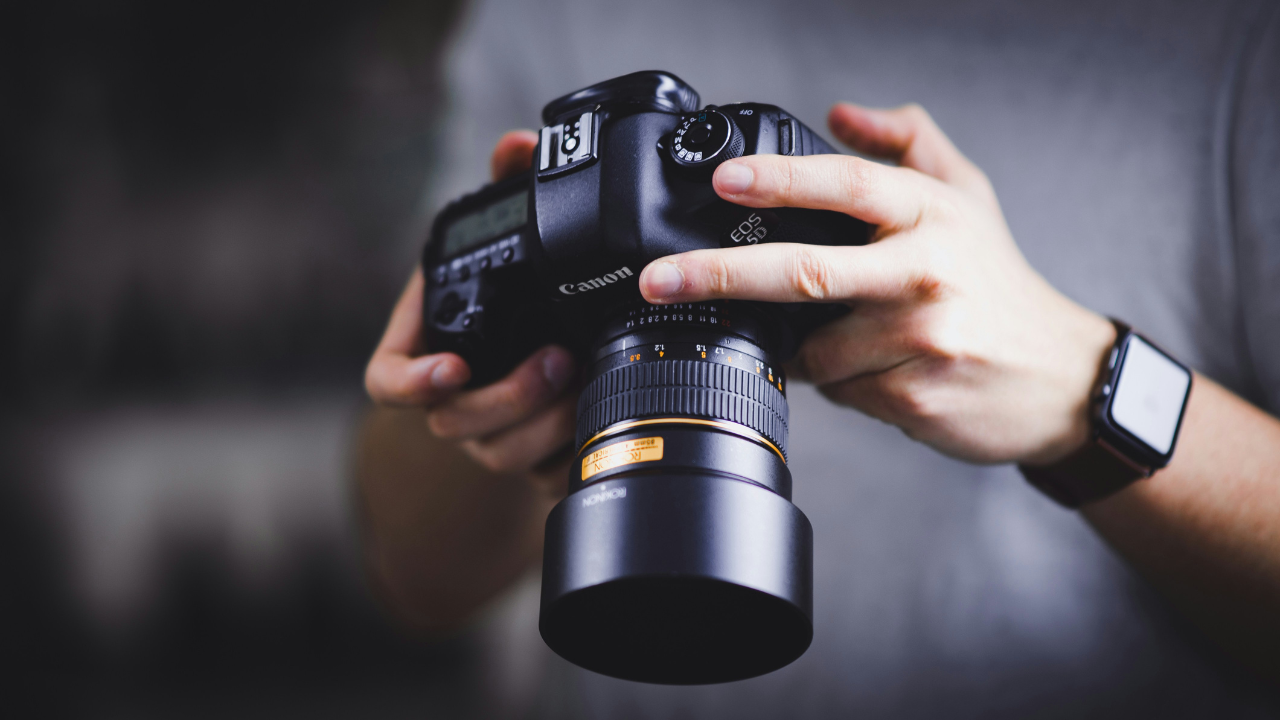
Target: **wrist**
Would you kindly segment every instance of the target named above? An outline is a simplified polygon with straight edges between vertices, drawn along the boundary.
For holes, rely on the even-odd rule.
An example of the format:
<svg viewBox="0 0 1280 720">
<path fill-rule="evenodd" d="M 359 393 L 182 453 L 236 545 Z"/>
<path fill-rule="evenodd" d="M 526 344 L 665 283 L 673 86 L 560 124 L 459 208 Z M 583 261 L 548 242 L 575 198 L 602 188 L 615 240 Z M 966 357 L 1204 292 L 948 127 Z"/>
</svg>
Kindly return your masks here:
<svg viewBox="0 0 1280 720">
<path fill-rule="evenodd" d="M 1066 334 L 1063 353 L 1059 356 L 1060 364 L 1055 379 L 1049 380 L 1060 389 L 1058 404 L 1059 417 L 1054 430 L 1038 450 L 1020 459 L 1021 463 L 1029 465 L 1047 465 L 1057 462 L 1077 451 L 1090 442 L 1092 431 L 1092 417 L 1091 400 L 1106 373 L 1110 354 L 1117 337 L 1116 327 L 1108 318 L 1079 307 L 1079 314 Z"/>
</svg>

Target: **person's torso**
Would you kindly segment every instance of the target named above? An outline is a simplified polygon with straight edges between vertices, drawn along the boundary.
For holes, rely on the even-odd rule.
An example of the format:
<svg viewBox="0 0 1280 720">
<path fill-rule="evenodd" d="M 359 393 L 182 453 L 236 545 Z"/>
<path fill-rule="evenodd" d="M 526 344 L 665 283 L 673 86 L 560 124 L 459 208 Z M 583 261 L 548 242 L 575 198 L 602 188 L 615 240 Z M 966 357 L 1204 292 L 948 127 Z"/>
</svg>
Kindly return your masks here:
<svg viewBox="0 0 1280 720">
<path fill-rule="evenodd" d="M 757 101 L 778 104 L 820 131 L 828 107 L 839 99 L 879 106 L 921 102 L 961 149 L 991 176 L 1015 238 L 1033 266 L 1062 292 L 1094 310 L 1125 319 L 1191 366 L 1235 389 L 1249 384 L 1241 359 L 1233 256 L 1220 205 L 1225 179 L 1225 103 L 1234 63 L 1257 7 L 1159 2 L 1129 3 L 898 2 L 870 3 L 510 2 L 473 7 L 451 56 L 450 156 L 436 193 L 438 202 L 480 185 L 493 142 L 507 128 L 533 126 L 545 101 L 602 79 L 641 69 L 668 69 L 695 86 L 706 103 Z M 1059 508 L 1025 484 L 1012 468 L 966 466 L 909 440 L 896 429 L 826 402 L 809 387 L 791 387 L 794 499 L 815 527 L 815 638 L 810 650 L 792 665 L 762 678 L 720 686 L 675 688 L 623 683 L 550 660 L 539 676 L 538 713 L 558 717 L 911 717 L 1238 716 L 1255 713 L 1253 690 L 1198 641 L 1075 514 Z"/>
</svg>

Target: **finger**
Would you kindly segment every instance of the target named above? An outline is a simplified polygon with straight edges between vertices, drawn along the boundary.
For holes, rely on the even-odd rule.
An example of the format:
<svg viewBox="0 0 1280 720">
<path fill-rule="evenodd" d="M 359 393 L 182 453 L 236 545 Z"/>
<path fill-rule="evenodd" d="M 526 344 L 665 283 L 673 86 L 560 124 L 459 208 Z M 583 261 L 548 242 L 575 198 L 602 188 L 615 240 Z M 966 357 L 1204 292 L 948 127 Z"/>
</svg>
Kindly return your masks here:
<svg viewBox="0 0 1280 720">
<path fill-rule="evenodd" d="M 856 157 L 830 154 L 799 157 L 772 155 L 754 155 L 727 161 L 717 168 L 713 177 L 713 186 L 721 197 L 737 204 L 753 207 L 792 207 L 831 210 L 848 214 L 874 225 L 901 228 L 914 226 L 927 208 L 936 185 L 934 181 L 911 171 L 880 164 Z"/>
<path fill-rule="evenodd" d="M 366 369 L 365 384 L 370 397 L 377 402 L 390 405 L 429 405 L 439 401 L 459 388 L 469 379 L 470 370 L 460 357 L 447 353 L 413 358 L 420 344 L 421 310 L 424 281 L 421 271 L 416 269 L 408 285 L 394 308 L 387 328 Z"/>
<path fill-rule="evenodd" d="M 538 141 L 538 134 L 529 130 L 516 130 L 505 133 L 499 140 L 494 150 L 491 160 L 491 170 L 492 176 L 495 181 L 512 176 L 529 169 L 532 164 L 533 153 Z"/>
<path fill-rule="evenodd" d="M 375 352 L 389 352 L 407 355 L 419 350 L 422 313 L 423 296 L 425 285 L 424 277 L 420 267 L 414 269 L 408 284 L 393 309 L 390 319 L 377 348 Z"/>
<path fill-rule="evenodd" d="M 831 130 L 840 140 L 856 150 L 873 156 L 891 159 L 903 166 L 914 169 L 950 184 L 967 187 L 979 183 L 985 183 L 985 176 L 954 145 L 921 106 L 913 104 L 891 109 L 871 109 L 848 103 L 838 103 L 830 111 L 828 121 Z"/>
<path fill-rule="evenodd" d="M 901 313 L 871 304 L 863 304 L 858 306 L 849 314 L 817 329 L 805 339 L 792 363 L 798 372 L 796 376 L 816 385 L 822 386 L 889 370 L 925 351 L 920 342 L 915 342 L 910 319 Z"/>
<path fill-rule="evenodd" d="M 367 392 L 374 401 L 384 405 L 430 407 L 442 402 L 462 388 L 470 377 L 469 367 L 459 356 L 449 353 L 443 353 L 415 358 L 395 354 L 375 355 L 366 370 L 365 382 Z"/>
<path fill-rule="evenodd" d="M 559 449 L 543 459 L 528 472 L 528 477 L 534 484 L 553 496 L 563 496 L 566 490 L 565 480 L 569 475 L 569 469 L 574 463 L 577 448 L 574 443 L 573 432 L 569 436 Z M 576 419 L 576 401 L 570 405 L 573 410 L 572 418 Z M 572 427 L 576 430 L 576 421 Z"/>
<path fill-rule="evenodd" d="M 468 440 L 463 443 L 464 449 L 475 459 L 491 471 L 504 473 L 529 471 L 540 465 L 545 460 L 556 454 L 571 441 L 574 434 L 576 402 L 574 398 L 562 396 L 559 400 L 527 420 L 501 432 L 484 438 Z"/>
<path fill-rule="evenodd" d="M 844 405 L 883 422 L 904 427 L 914 419 L 904 392 L 899 392 L 892 389 L 897 383 L 889 379 L 893 372 L 880 374 L 867 374 L 841 381 L 818 386 L 817 388 L 822 395 L 833 402 Z"/>
<path fill-rule="evenodd" d="M 464 439 L 486 436 L 520 423 L 551 403 L 568 385 L 576 372 L 573 357 L 562 348 L 548 347 L 534 354 L 505 378 L 486 387 L 456 395 L 428 412 L 428 426 L 437 436 L 454 439 Z"/>
<path fill-rule="evenodd" d="M 862 375 L 846 380 L 819 386 L 818 390 L 826 397 L 834 402 L 851 407 L 869 416 L 900 427 L 910 436 L 918 440 L 922 438 L 915 434 L 915 429 L 934 422 L 942 422 L 940 408 L 954 405 L 958 403 L 972 405 L 972 398 L 957 397 L 956 388 L 939 386 L 931 377 L 930 362 L 925 358 L 912 358 L 886 371 Z"/>
<path fill-rule="evenodd" d="M 863 246 L 822 246 L 786 243 L 777 243 L 735 248 L 693 251 L 660 259 L 649 264 L 642 272 L 639 282 L 644 298 L 652 303 L 692 302 L 710 299 L 733 299 L 775 302 L 844 302 L 856 300 L 891 300 L 925 296 L 937 290 L 937 284 L 926 270 L 927 264 L 915 256 L 916 245 L 890 240 Z"/>
</svg>

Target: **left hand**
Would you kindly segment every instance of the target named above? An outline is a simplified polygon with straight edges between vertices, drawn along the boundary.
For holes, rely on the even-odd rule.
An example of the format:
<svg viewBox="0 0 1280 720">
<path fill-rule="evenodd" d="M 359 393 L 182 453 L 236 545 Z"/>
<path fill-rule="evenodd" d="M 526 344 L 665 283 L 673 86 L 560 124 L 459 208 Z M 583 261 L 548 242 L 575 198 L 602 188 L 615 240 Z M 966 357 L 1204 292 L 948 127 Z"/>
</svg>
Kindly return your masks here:
<svg viewBox="0 0 1280 720">
<path fill-rule="evenodd" d="M 1061 295 L 1033 270 L 1017 248 L 986 175 L 961 154 L 919 106 L 876 111 L 840 103 L 830 112 L 831 131 L 856 150 L 897 161 L 897 168 L 845 155 L 794 157 L 755 155 L 732 160 L 717 168 L 712 184 L 723 199 L 750 207 L 795 207 L 841 211 L 879 227 L 870 245 L 831 247 L 778 243 L 731 249 L 694 251 L 654 261 L 640 275 L 641 291 L 653 303 L 688 302 L 716 298 L 782 302 L 837 302 L 851 304 L 853 312 L 811 334 L 792 364 L 794 373 L 813 382 L 827 397 L 902 428 L 908 435 L 954 457 L 975 462 L 1053 462 L 1084 444 L 1089 434 L 1088 396 L 1115 336 L 1110 322 Z"/>
</svg>

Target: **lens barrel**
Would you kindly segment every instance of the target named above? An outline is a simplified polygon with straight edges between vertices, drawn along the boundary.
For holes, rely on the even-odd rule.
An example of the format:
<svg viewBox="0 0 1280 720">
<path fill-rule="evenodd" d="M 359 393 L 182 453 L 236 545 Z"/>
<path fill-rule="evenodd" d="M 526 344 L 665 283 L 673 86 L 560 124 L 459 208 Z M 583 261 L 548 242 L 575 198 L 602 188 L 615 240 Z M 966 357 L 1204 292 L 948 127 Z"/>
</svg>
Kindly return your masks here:
<svg viewBox="0 0 1280 720">
<path fill-rule="evenodd" d="M 806 517 L 791 502 L 791 478 L 786 466 L 788 415 L 783 374 L 767 350 L 762 322 L 747 305 L 703 303 L 632 307 L 605 328 L 578 408 L 578 458 L 571 472 L 569 494 L 548 516 L 539 629 L 551 649 L 578 665 L 611 676 L 654 683 L 695 684 L 745 679 L 783 667 L 804 653 L 812 639 L 812 530 Z"/>
</svg>

